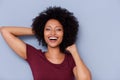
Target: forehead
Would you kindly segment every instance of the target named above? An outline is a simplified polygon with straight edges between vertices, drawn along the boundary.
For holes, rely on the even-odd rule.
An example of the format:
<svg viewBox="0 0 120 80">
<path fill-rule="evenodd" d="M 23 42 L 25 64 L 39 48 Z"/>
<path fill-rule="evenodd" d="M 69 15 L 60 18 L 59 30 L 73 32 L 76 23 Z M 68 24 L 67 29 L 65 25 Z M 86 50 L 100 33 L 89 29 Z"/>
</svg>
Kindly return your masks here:
<svg viewBox="0 0 120 80">
<path fill-rule="evenodd" d="M 54 19 L 51 19 L 47 21 L 45 25 L 45 27 L 53 27 L 51 26 L 58 27 L 64 27 L 62 25 L 58 20 Z"/>
</svg>

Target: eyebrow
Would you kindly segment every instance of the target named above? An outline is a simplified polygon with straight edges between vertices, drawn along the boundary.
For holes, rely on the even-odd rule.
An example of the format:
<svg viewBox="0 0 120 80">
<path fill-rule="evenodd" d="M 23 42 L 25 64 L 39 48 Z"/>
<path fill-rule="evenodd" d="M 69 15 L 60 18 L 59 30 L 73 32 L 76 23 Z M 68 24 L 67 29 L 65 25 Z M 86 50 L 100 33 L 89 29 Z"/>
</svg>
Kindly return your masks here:
<svg viewBox="0 0 120 80">
<path fill-rule="evenodd" d="M 56 27 L 63 28 L 62 26 L 56 26 L 55 29 Z M 48 27 L 52 27 L 50 26 L 45 26 Z"/>
</svg>

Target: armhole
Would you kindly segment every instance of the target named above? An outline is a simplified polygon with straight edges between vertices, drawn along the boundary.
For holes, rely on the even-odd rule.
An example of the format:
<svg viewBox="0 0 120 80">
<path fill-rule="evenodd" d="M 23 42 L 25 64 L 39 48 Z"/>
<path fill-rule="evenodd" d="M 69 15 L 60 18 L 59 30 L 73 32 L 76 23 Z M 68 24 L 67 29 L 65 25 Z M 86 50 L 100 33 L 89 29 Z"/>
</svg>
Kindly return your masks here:
<svg viewBox="0 0 120 80">
<path fill-rule="evenodd" d="M 28 61 L 28 56 L 29 50 L 28 50 L 30 45 L 28 44 L 26 44 L 26 59 L 24 60 Z"/>
</svg>

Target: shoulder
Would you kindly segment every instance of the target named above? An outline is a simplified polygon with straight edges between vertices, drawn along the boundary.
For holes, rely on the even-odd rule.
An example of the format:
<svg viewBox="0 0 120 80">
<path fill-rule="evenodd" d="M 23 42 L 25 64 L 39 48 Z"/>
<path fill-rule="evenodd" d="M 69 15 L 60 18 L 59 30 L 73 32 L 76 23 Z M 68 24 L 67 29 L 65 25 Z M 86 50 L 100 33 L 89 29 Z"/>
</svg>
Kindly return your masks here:
<svg viewBox="0 0 120 80">
<path fill-rule="evenodd" d="M 29 44 L 26 44 L 26 50 L 30 52 L 33 52 L 38 51 L 42 52 L 42 50 L 40 49 L 38 49 L 33 46 Z"/>
<path fill-rule="evenodd" d="M 29 44 L 26 44 L 26 47 L 27 59 L 32 59 L 34 57 L 39 56 L 43 56 L 43 53 L 41 49 L 38 49 L 33 46 Z"/>
<path fill-rule="evenodd" d="M 74 62 L 73 58 L 70 52 L 69 51 L 65 51 L 65 53 L 69 61 L 72 62 L 70 61 Z"/>
<path fill-rule="evenodd" d="M 75 66 L 75 62 L 70 52 L 69 51 L 65 51 L 65 53 L 67 57 L 69 65 L 70 66 L 73 68 Z"/>
<path fill-rule="evenodd" d="M 69 51 L 65 51 L 65 53 L 68 57 L 72 57 L 71 53 Z"/>
</svg>

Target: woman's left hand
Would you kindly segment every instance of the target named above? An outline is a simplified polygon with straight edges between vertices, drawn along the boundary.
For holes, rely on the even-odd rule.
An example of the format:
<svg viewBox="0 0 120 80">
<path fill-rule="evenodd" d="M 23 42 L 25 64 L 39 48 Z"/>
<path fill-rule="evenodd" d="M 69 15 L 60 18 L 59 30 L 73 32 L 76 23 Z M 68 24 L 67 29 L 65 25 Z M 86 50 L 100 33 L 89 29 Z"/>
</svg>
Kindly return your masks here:
<svg viewBox="0 0 120 80">
<path fill-rule="evenodd" d="M 66 50 L 67 50 L 72 54 L 77 53 L 77 49 L 76 44 L 72 44 L 72 45 L 67 47 Z"/>
</svg>

